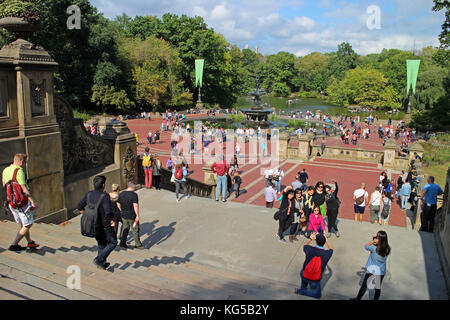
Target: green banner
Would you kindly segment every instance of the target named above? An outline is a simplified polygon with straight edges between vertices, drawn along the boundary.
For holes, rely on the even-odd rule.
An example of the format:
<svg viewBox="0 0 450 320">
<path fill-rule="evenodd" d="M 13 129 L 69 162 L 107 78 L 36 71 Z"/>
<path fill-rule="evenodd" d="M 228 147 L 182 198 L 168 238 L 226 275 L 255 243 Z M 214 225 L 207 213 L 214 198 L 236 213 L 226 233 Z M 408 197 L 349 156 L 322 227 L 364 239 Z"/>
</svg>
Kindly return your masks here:
<svg viewBox="0 0 450 320">
<path fill-rule="evenodd" d="M 409 93 L 410 88 L 412 85 L 413 94 L 415 94 L 415 90 L 418 73 L 419 70 L 420 60 L 406 60 L 407 66 L 407 93 Z"/>
<path fill-rule="evenodd" d="M 197 59 L 196 61 L 195 59 L 195 64 L 196 80 L 195 85 L 198 86 L 202 87 L 203 74 L 204 64 L 204 59 Z"/>
</svg>

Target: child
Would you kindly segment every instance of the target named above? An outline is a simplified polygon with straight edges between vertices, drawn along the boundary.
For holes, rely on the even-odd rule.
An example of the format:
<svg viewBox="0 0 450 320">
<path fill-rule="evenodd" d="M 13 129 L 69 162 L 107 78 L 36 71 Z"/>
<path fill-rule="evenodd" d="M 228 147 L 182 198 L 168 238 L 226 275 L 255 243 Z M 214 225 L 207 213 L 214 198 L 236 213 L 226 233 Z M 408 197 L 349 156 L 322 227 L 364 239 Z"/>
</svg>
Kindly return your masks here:
<svg viewBox="0 0 450 320">
<path fill-rule="evenodd" d="M 171 158 L 169 158 L 167 164 L 168 170 L 172 171 L 173 166 L 173 162 Z"/>
</svg>

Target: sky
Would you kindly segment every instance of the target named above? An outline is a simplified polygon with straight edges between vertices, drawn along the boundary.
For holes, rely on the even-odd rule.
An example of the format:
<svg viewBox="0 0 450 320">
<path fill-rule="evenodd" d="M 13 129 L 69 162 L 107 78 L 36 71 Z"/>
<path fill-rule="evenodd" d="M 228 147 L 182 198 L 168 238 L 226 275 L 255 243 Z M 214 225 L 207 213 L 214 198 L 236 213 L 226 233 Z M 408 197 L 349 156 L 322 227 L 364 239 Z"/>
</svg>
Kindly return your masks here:
<svg viewBox="0 0 450 320">
<path fill-rule="evenodd" d="M 217 32 L 224 35 L 228 42 L 243 49 L 247 44 L 251 50 L 257 47 L 261 54 L 272 54 L 282 51 L 292 52 L 297 56 L 304 56 L 316 50 L 323 53 L 337 50 L 337 45 L 343 42 L 349 42 L 357 53 L 363 55 L 381 52 L 382 48 L 407 50 L 420 49 L 427 46 L 439 46 L 438 36 L 441 31 L 441 26 L 445 19 L 444 11 L 432 12 L 433 0 L 281 0 L 107 0 L 91 0 L 92 4 L 106 17 L 112 19 L 125 13 L 131 17 L 149 15 L 160 17 L 165 13 L 185 14 L 189 16 L 202 16 L 207 24 Z"/>
</svg>

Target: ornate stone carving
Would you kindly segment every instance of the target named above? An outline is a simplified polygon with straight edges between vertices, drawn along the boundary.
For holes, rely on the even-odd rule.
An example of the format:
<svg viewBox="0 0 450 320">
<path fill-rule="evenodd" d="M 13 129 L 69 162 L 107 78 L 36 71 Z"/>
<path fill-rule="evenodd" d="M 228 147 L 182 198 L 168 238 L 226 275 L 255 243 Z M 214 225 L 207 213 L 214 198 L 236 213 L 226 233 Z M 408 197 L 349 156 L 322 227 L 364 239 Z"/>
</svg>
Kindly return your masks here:
<svg viewBox="0 0 450 320">
<path fill-rule="evenodd" d="M 36 105 L 41 106 L 44 104 L 44 100 L 46 87 L 46 83 L 45 79 L 39 84 L 35 83 L 34 80 L 30 80 L 30 91 L 32 100 Z"/>
<path fill-rule="evenodd" d="M 136 163 L 137 159 L 136 156 L 130 147 L 128 147 L 125 154 L 123 161 L 124 165 L 123 166 L 123 175 L 127 181 L 133 181 L 135 182 L 137 176 L 136 167 Z"/>
<path fill-rule="evenodd" d="M 93 136 L 86 132 L 82 120 L 78 119 L 74 119 L 72 109 L 66 100 L 59 96 L 55 96 L 54 101 L 54 105 L 56 117 L 58 123 L 61 131 L 63 154 L 64 175 L 66 176 L 83 171 L 109 165 L 114 162 L 114 150 L 111 144 L 101 138 Z"/>
</svg>

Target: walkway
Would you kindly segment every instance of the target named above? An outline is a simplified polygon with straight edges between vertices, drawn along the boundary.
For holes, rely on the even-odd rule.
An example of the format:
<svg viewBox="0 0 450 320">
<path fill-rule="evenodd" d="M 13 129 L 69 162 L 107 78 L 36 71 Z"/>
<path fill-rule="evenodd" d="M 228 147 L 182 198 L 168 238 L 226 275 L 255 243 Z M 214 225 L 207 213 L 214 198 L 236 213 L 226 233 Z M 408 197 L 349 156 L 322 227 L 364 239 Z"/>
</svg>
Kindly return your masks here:
<svg viewBox="0 0 450 320">
<path fill-rule="evenodd" d="M 141 210 L 141 239 L 147 250 L 116 249 L 109 258 L 111 265 L 109 272 L 97 269 L 92 263 L 96 250 L 96 240 L 80 236 L 79 216 L 63 226 L 37 224 L 32 229 L 33 238 L 42 245 L 40 253 L 15 253 L 6 250 L 17 231 L 17 225 L 10 222 L 0 224 L 0 299 L 220 299 L 311 299 L 291 293 L 299 283 L 299 272 L 305 257 L 302 249 L 303 237 L 299 242 L 283 244 L 276 240 L 277 223 L 273 219 L 273 210 L 237 202 L 215 203 L 208 199 L 192 197 L 176 204 L 174 194 L 169 191 L 138 190 Z M 402 299 L 409 300 L 448 299 L 435 245 L 431 234 L 412 231 L 397 227 L 388 226 L 381 228 L 388 233 L 392 251 L 388 266 L 388 274 L 383 283 L 381 299 Z M 363 247 L 380 228 L 373 225 L 340 219 L 341 238 L 330 238 L 336 249 L 322 279 L 323 299 L 348 299 L 356 294 L 368 254 Z M 80 266 L 81 273 L 81 290 L 66 289 L 67 268 L 72 265 Z"/>
</svg>

